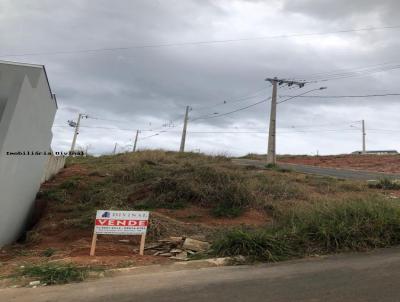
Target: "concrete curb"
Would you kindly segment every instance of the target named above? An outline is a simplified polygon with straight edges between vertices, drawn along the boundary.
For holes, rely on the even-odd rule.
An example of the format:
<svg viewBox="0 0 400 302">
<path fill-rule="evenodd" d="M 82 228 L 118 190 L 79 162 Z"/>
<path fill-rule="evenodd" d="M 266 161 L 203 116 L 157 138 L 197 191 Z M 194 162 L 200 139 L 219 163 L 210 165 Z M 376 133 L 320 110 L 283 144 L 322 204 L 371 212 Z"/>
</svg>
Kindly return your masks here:
<svg viewBox="0 0 400 302">
<path fill-rule="evenodd" d="M 230 257 L 225 257 L 223 258 L 213 258 L 197 260 L 183 261 L 175 262 L 167 265 L 163 264 L 150 265 L 146 266 L 138 266 L 122 268 L 106 270 L 105 272 L 92 272 L 90 277 L 101 277 L 111 275 L 118 275 L 129 274 L 133 272 L 136 274 L 142 274 L 160 272 L 177 271 L 181 270 L 198 269 L 210 267 L 216 267 L 229 265 L 234 259 Z"/>
</svg>

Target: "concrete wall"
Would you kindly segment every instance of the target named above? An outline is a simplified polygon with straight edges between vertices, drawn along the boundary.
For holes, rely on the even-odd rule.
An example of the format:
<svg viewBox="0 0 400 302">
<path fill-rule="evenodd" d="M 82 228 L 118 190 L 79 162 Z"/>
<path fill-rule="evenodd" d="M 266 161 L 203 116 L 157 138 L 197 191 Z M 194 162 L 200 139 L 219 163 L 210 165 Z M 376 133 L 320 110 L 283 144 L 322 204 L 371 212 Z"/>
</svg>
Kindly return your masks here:
<svg viewBox="0 0 400 302">
<path fill-rule="evenodd" d="M 51 128 L 57 108 L 55 97 L 51 93 L 46 74 L 43 66 L 19 64 L 13 64 L 0 61 L 0 246 L 11 242 L 18 238 L 24 228 L 42 179 L 48 159 L 48 155 L 7 155 L 7 152 L 23 152 L 34 151 L 49 152 L 52 138 Z"/>
<path fill-rule="evenodd" d="M 48 157 L 48 158 L 43 176 L 41 182 L 42 183 L 50 179 L 55 175 L 63 168 L 64 168 L 65 164 L 66 157 L 62 156 L 54 156 L 52 155 Z"/>
</svg>

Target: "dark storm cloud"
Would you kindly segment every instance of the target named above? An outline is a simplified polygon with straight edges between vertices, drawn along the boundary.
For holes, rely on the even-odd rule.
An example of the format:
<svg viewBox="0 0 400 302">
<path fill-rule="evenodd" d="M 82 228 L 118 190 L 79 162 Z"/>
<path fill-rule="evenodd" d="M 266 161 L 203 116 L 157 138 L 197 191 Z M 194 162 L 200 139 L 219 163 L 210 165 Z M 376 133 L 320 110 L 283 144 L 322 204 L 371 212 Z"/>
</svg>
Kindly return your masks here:
<svg viewBox="0 0 400 302">
<path fill-rule="evenodd" d="M 193 118 L 227 112 L 256 102 L 271 95 L 270 89 L 263 90 L 252 99 L 240 102 L 229 102 L 267 86 L 264 80 L 268 75 L 302 79 L 313 73 L 346 68 L 355 68 L 387 62 L 397 62 L 400 30 L 390 30 L 285 39 L 272 39 L 205 45 L 191 45 L 52 55 L 48 54 L 16 57 L 10 56 L 5 59 L 46 64 L 53 90 L 57 93 L 60 107 L 56 120 L 56 125 L 65 125 L 66 119 L 73 119 L 80 112 L 112 121 L 90 119 L 82 121 L 85 127 L 117 127 L 133 131 L 122 131 L 83 127 L 78 141 L 82 146 L 89 145 L 93 152 L 111 152 L 116 141 L 123 148 L 128 148 L 136 128 L 145 129 L 158 127 L 172 119 L 178 127 L 162 129 L 177 132 L 186 105 L 194 107 L 190 114 Z M 4 1 L 0 2 L 2 54 L 18 54 L 80 50 L 267 36 L 291 33 L 318 32 L 386 25 L 393 25 L 396 21 L 394 17 L 399 5 L 397 1 L 248 1 L 209 0 L 129 1 L 83 0 L 56 2 L 47 0 L 35 1 Z M 386 99 L 370 99 L 363 101 L 299 99 L 278 106 L 278 125 L 282 134 L 278 140 L 278 151 L 284 153 L 314 152 L 318 147 L 321 153 L 348 152 L 358 147 L 359 141 L 358 132 L 295 133 L 292 126 L 334 122 L 334 129 L 348 129 L 349 122 L 364 118 L 375 127 L 400 128 L 392 113 L 399 109 L 396 98 Z M 398 92 L 399 72 L 393 71 L 359 78 L 311 84 L 302 90 L 281 89 L 280 94 L 294 94 L 321 86 L 330 86 L 323 94 L 364 94 L 382 92 Z M 189 149 L 199 149 L 210 152 L 264 152 L 266 144 L 265 134 L 196 134 L 192 133 L 187 140 Z M 268 122 L 269 104 L 265 103 L 223 118 L 199 120 L 189 124 L 189 131 L 265 128 Z M 178 148 L 180 133 L 171 132 L 141 141 L 140 147 Z M 68 148 L 72 135 L 72 128 L 54 127 L 54 148 Z M 374 148 L 395 148 L 387 134 L 372 134 L 367 137 L 374 141 Z M 153 134 L 142 132 L 142 137 Z"/>
</svg>

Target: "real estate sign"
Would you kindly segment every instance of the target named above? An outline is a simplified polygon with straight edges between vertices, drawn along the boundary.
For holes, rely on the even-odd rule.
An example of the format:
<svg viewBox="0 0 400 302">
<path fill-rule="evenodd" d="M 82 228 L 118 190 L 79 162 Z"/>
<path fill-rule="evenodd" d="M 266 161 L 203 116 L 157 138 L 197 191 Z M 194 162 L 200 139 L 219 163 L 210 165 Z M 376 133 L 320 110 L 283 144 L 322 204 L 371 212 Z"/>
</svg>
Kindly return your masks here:
<svg viewBox="0 0 400 302">
<path fill-rule="evenodd" d="M 139 254 L 144 255 L 144 247 L 149 218 L 149 211 L 122 211 L 102 210 L 98 210 L 96 214 L 95 224 L 90 252 L 91 257 L 95 255 L 96 244 L 97 240 L 97 235 L 141 235 Z"/>
<path fill-rule="evenodd" d="M 95 226 L 95 233 L 99 234 L 120 235 L 139 235 L 146 234 L 148 223 L 149 215 L 149 211 L 120 211 L 98 210 L 96 215 Z"/>
</svg>

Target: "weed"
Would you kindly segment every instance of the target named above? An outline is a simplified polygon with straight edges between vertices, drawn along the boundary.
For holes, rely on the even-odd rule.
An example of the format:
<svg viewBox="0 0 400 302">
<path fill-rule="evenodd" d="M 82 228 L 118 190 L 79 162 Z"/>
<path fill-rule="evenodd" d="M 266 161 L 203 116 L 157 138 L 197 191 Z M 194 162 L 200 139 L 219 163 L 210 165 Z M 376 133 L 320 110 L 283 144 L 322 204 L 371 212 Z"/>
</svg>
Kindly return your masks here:
<svg viewBox="0 0 400 302">
<path fill-rule="evenodd" d="M 61 190 L 57 188 L 53 188 L 48 190 L 42 191 L 40 192 L 38 198 L 41 198 L 46 199 L 52 201 L 65 202 L 67 197 L 66 195 L 66 191 L 62 189 Z"/>
<path fill-rule="evenodd" d="M 78 180 L 74 179 L 68 179 L 61 183 L 59 186 L 60 189 L 64 189 L 68 191 L 74 190 L 78 185 Z"/>
<path fill-rule="evenodd" d="M 21 275 L 30 277 L 39 278 L 40 282 L 48 285 L 61 284 L 72 282 L 79 282 L 84 280 L 88 276 L 89 268 L 85 267 L 79 267 L 73 264 L 55 263 L 44 263 L 42 264 L 28 265 L 21 270 Z"/>
<path fill-rule="evenodd" d="M 42 252 L 42 256 L 46 257 L 50 257 L 54 255 L 56 251 L 56 250 L 50 247 L 48 248 Z"/>
<path fill-rule="evenodd" d="M 35 230 L 31 230 L 26 233 L 26 238 L 25 242 L 28 243 L 36 243 L 40 242 L 40 234 Z"/>
</svg>

